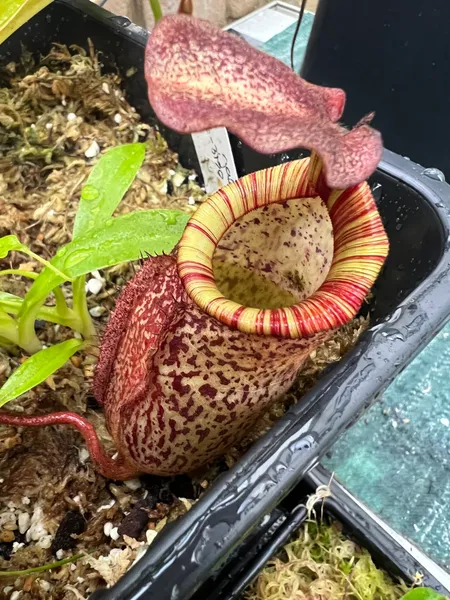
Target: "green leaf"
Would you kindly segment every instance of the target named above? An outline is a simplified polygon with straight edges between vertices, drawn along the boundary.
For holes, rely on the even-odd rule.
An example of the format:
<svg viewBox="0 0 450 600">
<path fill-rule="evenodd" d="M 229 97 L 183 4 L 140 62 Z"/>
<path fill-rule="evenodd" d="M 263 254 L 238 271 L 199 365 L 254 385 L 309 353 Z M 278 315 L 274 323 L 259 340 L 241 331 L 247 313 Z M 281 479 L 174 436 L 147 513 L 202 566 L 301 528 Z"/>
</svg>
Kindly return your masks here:
<svg viewBox="0 0 450 600">
<path fill-rule="evenodd" d="M 10 251 L 19 251 L 33 258 L 47 267 L 53 270 L 55 274 L 63 278 L 63 280 L 67 280 L 71 278 L 60 271 L 49 262 L 33 252 L 25 245 L 21 243 L 15 235 L 8 235 L 0 238 L 0 258 L 5 258 Z M 0 274 L 10 272 L 15 270 L 8 270 Z"/>
<path fill-rule="evenodd" d="M 19 338 L 19 334 L 17 322 L 5 311 L 0 309 L 0 335 L 2 339 L 6 340 L 10 343 L 17 344 Z"/>
<path fill-rule="evenodd" d="M 0 291 L 0 308 L 7 312 L 11 314 L 16 314 L 18 313 L 23 302 L 23 299 L 19 297 L 9 293 Z"/>
<path fill-rule="evenodd" d="M 38 276 L 39 275 L 33 272 L 16 269 L 7 269 L 5 270 L 0 271 L 0 276 L 16 275 L 28 278 L 35 280 Z"/>
<path fill-rule="evenodd" d="M 38 12 L 50 3 L 53 0 L 1 0 L 0 21 L 0 44 L 4 42 L 11 34 L 30 19 Z"/>
<path fill-rule="evenodd" d="M 402 597 L 401 600 L 446 600 L 446 598 L 440 594 L 433 590 L 429 588 L 415 588 Z"/>
<path fill-rule="evenodd" d="M 57 253 L 51 263 L 56 269 L 65 271 L 71 279 L 87 274 L 92 271 L 137 259 L 146 254 L 155 255 L 170 252 L 179 241 L 189 219 L 189 215 L 183 211 L 171 210 L 151 210 L 129 213 L 106 221 L 101 226 L 74 240 Z"/>
<path fill-rule="evenodd" d="M 102 226 L 104 222 L 112 216 L 115 210 L 134 180 L 143 162 L 145 155 L 145 144 L 140 143 L 117 146 L 111 149 L 102 156 L 93 168 L 81 192 L 81 197 L 75 220 L 73 232 L 73 239 L 85 234 L 89 231 Z"/>
<path fill-rule="evenodd" d="M 67 276 L 74 279 L 95 270 L 138 259 L 146 254 L 155 255 L 170 252 L 179 241 L 189 219 L 189 214 L 175 210 L 151 210 L 131 213 L 109 220 L 100 227 L 74 240 L 59 250 L 50 264 L 59 270 L 63 269 Z M 44 302 L 49 293 L 64 280 L 48 269 L 44 269 L 35 281 L 26 295 L 19 314 L 19 319 L 35 318 L 33 311 Z"/>
<path fill-rule="evenodd" d="M 55 306 L 42 306 L 38 312 L 36 318 L 59 324 L 79 331 L 81 325 L 79 321 L 78 317 L 74 311 L 70 309 L 67 310 L 67 314 L 61 314 Z M 15 295 L 0 291 L 0 310 L 12 315 L 16 315 L 19 313 L 24 301 L 23 299 Z"/>
<path fill-rule="evenodd" d="M 65 364 L 65 362 L 83 346 L 84 341 L 76 339 L 71 339 L 48 348 L 41 350 L 29 358 L 14 371 L 0 390 L 0 407 L 16 398 L 42 382 L 53 373 Z"/>
<path fill-rule="evenodd" d="M 156 22 L 161 19 L 163 15 L 159 0 L 150 0 L 150 6 L 152 10 L 155 22 Z"/>
<path fill-rule="evenodd" d="M 19 251 L 27 248 L 21 243 L 15 235 L 8 235 L 0 238 L 0 258 L 5 258 L 9 252 L 14 251 Z"/>
</svg>

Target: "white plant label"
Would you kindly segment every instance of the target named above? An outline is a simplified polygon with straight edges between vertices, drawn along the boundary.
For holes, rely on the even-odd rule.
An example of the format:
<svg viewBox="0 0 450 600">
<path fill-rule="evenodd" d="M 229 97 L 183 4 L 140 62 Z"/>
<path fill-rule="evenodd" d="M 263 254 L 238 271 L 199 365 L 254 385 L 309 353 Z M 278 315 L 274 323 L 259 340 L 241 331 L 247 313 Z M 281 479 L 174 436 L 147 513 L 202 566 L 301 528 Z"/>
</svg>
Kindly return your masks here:
<svg viewBox="0 0 450 600">
<path fill-rule="evenodd" d="M 224 128 L 215 128 L 204 132 L 192 134 L 192 137 L 198 158 L 204 180 L 206 192 L 209 194 L 213 193 L 223 186 L 235 181 L 238 177 L 227 130 Z"/>
</svg>

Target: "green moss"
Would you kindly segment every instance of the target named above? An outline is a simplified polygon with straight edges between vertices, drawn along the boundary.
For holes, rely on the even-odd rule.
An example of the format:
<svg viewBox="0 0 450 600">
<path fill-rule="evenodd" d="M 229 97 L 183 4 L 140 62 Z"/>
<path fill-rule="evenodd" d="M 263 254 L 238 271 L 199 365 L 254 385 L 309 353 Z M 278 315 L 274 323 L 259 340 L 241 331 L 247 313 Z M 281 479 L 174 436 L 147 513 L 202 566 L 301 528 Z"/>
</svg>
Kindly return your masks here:
<svg viewBox="0 0 450 600">
<path fill-rule="evenodd" d="M 246 600 L 400 600 L 409 589 L 403 582 L 394 582 L 384 571 L 375 566 L 368 552 L 344 536 L 339 526 L 335 523 L 331 524 L 308 521 L 296 539 L 285 546 L 282 552 L 268 564 L 246 593 Z"/>
</svg>

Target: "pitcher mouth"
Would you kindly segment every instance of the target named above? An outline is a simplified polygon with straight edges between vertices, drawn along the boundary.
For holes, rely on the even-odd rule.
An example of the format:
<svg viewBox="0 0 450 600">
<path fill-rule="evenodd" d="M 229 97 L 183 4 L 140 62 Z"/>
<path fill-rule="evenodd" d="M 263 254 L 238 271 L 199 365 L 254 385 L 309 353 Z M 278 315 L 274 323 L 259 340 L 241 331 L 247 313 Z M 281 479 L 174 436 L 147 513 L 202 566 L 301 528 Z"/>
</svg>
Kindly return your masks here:
<svg viewBox="0 0 450 600">
<path fill-rule="evenodd" d="M 200 206 L 188 223 L 178 247 L 177 263 L 179 275 L 188 295 L 201 310 L 230 327 L 246 333 L 296 339 L 335 329 L 350 321 L 357 313 L 380 272 L 389 250 L 389 242 L 370 189 L 366 182 L 345 190 L 333 190 L 327 187 L 322 164 L 318 156 L 314 154 L 310 157 L 250 174 L 219 190 Z M 319 196 L 325 204 L 333 226 L 334 248 L 332 262 L 325 280 L 313 294 L 297 303 L 279 308 L 254 308 L 240 304 L 224 296 L 219 290 L 213 268 L 213 256 L 220 241 L 231 226 L 243 216 L 261 207 L 294 199 L 314 197 Z"/>
</svg>

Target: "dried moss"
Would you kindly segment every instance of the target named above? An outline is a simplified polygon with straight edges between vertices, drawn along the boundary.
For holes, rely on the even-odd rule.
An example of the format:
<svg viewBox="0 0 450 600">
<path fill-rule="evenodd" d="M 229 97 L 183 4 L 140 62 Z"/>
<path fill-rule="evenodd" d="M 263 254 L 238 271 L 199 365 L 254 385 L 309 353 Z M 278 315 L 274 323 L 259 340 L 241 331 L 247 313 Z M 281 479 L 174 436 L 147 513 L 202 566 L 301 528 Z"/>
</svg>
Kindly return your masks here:
<svg viewBox="0 0 450 600">
<path fill-rule="evenodd" d="M 308 521 L 301 530 L 297 538 L 285 546 L 279 556 L 271 560 L 245 594 L 247 600 L 399 600 L 409 588 L 402 582 L 395 582 L 382 570 L 376 567 L 368 551 L 344 536 L 338 524 L 334 523 L 330 525 L 324 522 Z"/>
<path fill-rule="evenodd" d="M 20 63 L 8 63 L 0 72 L 0 234 L 8 233 L 13 229 L 20 239 L 45 257 L 52 256 L 59 246 L 69 241 L 81 188 L 98 156 L 88 158 L 85 153 L 93 143 L 97 144 L 100 153 L 118 144 L 147 141 L 146 158 L 137 178 L 119 208 L 119 213 L 142 208 L 181 208 L 192 211 L 205 194 L 190 176 L 192 172 L 182 169 L 178 162 L 176 154 L 169 150 L 166 143 L 154 129 L 141 121 L 140 116 L 128 102 L 121 87 L 121 77 L 116 73 L 103 73 L 99 59 L 91 45 L 89 53 L 76 46 L 69 47 L 55 44 L 49 53 L 36 64 L 29 52 L 24 54 Z"/>
</svg>

